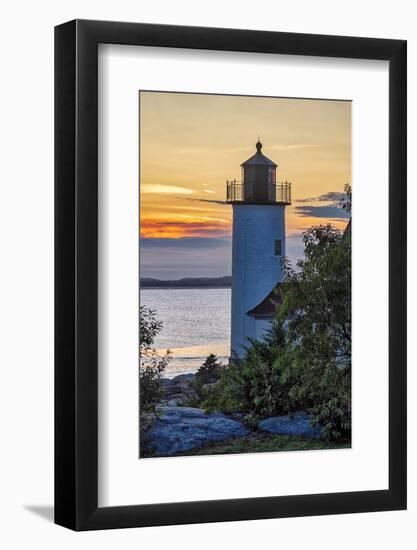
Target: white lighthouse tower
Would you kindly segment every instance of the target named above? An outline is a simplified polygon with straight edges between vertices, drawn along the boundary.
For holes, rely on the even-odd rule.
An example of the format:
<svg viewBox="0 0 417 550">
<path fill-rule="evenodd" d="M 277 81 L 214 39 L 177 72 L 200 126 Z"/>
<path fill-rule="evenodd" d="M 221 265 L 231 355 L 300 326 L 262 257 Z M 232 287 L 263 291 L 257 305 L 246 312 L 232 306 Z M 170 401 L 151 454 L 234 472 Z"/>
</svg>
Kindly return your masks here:
<svg viewBox="0 0 417 550">
<path fill-rule="evenodd" d="M 231 349 L 232 356 L 242 357 L 249 342 L 248 338 L 261 338 L 272 317 L 271 309 L 275 301 L 272 291 L 283 278 L 282 259 L 285 255 L 285 207 L 291 203 L 291 184 L 287 182 L 276 182 L 277 165 L 262 153 L 262 143 L 258 140 L 255 154 L 242 164 L 242 181 L 227 181 L 227 202 L 233 206 L 232 284 Z"/>
</svg>

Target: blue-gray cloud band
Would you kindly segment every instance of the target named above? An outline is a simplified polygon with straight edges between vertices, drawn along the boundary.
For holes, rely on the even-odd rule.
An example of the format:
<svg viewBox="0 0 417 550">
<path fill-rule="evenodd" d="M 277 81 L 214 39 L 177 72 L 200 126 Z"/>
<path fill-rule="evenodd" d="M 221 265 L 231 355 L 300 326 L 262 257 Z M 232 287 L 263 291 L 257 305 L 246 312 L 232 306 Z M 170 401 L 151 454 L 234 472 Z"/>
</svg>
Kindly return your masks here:
<svg viewBox="0 0 417 550">
<path fill-rule="evenodd" d="M 304 217 L 329 218 L 330 219 L 348 219 L 350 216 L 346 211 L 336 205 L 330 205 L 328 206 L 296 206 L 295 211 L 299 216 Z"/>
<path fill-rule="evenodd" d="M 296 200 L 295 202 L 300 203 L 323 202 L 339 202 L 345 198 L 347 198 L 346 197 L 345 193 L 341 192 L 337 192 L 333 191 L 335 192 L 329 192 L 320 196 Z"/>
</svg>

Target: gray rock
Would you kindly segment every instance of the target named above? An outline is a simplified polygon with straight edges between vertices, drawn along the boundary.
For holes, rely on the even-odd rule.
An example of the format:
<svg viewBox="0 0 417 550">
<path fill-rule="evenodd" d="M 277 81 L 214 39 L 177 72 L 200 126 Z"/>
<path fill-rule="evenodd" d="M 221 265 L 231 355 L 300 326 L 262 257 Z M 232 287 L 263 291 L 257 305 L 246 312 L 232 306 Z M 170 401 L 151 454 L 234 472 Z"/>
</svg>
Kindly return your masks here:
<svg viewBox="0 0 417 550">
<path fill-rule="evenodd" d="M 185 402 L 196 399 L 197 395 L 193 386 L 194 376 L 191 372 L 191 374 L 185 374 L 179 375 L 171 379 L 161 379 L 161 387 L 163 394 L 161 401 L 163 405 L 173 406 L 180 405 Z"/>
<path fill-rule="evenodd" d="M 181 374 L 174 377 L 170 379 L 163 379 L 164 382 L 167 382 L 178 386 L 186 386 L 190 385 L 193 381 L 195 377 L 196 376 L 192 373 L 189 373 L 185 374 Z"/>
<path fill-rule="evenodd" d="M 258 429 L 276 435 L 282 435 L 297 436 L 312 439 L 316 439 L 320 438 L 321 428 L 318 424 L 311 426 L 311 419 L 312 417 L 309 413 L 302 411 L 290 415 L 271 417 L 263 420 L 258 423 Z"/>
<path fill-rule="evenodd" d="M 242 437 L 250 433 L 240 422 L 231 419 L 220 413 L 205 413 L 202 409 L 187 407 L 166 406 L 160 408 L 160 415 L 154 422 L 151 428 L 142 435 L 143 448 L 151 452 L 153 456 L 170 456 L 203 446 L 213 441 L 219 441 L 235 437 Z"/>
</svg>

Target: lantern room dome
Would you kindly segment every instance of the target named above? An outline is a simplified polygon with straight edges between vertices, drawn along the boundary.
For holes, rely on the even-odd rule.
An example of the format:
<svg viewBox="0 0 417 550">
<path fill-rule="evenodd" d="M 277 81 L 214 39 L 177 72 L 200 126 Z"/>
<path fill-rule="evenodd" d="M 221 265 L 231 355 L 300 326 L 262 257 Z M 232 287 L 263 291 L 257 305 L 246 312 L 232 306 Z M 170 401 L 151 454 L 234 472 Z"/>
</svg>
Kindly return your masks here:
<svg viewBox="0 0 417 550">
<path fill-rule="evenodd" d="M 258 140 L 256 146 L 257 152 L 251 157 L 241 164 L 242 167 L 254 165 L 259 165 L 277 167 L 277 164 L 267 157 L 261 152 L 262 147 L 262 143 Z"/>
</svg>

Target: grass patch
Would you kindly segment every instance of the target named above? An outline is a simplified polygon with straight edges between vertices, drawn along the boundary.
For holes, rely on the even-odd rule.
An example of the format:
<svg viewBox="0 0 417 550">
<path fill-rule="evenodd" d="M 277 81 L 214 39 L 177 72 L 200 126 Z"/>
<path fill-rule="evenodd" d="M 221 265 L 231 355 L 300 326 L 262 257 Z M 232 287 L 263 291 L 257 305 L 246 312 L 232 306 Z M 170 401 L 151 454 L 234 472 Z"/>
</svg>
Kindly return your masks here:
<svg viewBox="0 0 417 550">
<path fill-rule="evenodd" d="M 177 456 L 187 456 L 248 453 L 308 450 L 350 448 L 350 442 L 329 443 L 319 440 L 313 440 L 296 437 L 255 433 L 242 438 L 236 438 L 218 442 L 213 442 L 204 447 L 177 454 Z"/>
</svg>

